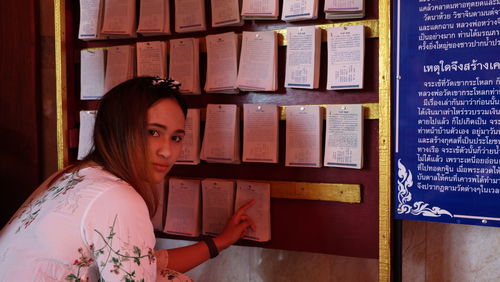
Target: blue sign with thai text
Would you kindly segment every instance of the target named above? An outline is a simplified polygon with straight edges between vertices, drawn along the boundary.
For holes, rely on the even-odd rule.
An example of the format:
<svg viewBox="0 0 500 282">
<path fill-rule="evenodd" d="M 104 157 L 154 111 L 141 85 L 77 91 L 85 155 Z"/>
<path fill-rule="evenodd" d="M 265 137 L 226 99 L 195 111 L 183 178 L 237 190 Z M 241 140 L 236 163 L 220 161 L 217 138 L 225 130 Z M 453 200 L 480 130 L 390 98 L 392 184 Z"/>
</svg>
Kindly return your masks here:
<svg viewBox="0 0 500 282">
<path fill-rule="evenodd" d="M 393 42 L 392 46 L 393 78 L 393 202 L 395 218 L 493 226 L 500 226 L 500 0 L 467 1 L 453 0 L 397 0 L 394 4 Z"/>
</svg>

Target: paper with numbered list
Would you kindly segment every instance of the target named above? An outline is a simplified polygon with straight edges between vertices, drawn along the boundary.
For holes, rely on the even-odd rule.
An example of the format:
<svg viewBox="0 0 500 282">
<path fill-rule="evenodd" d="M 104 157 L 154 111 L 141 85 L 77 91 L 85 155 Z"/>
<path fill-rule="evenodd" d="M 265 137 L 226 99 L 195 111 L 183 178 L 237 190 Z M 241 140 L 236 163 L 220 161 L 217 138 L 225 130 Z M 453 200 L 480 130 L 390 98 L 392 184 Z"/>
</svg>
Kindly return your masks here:
<svg viewBox="0 0 500 282">
<path fill-rule="evenodd" d="M 136 37 L 136 0 L 105 0 L 104 9 L 104 13 L 103 26 L 101 32 L 112 37 L 121 38 L 132 37 Z"/>
<path fill-rule="evenodd" d="M 185 122 L 185 134 L 183 138 L 182 144 L 182 148 L 179 156 L 174 164 L 195 165 L 200 164 L 200 109 L 189 108 L 187 114 Z"/>
<path fill-rule="evenodd" d="M 137 32 L 142 34 L 146 36 L 151 35 L 170 35 L 170 6 L 168 0 L 140 0 L 140 7 L 139 22 Z"/>
<path fill-rule="evenodd" d="M 363 87 L 365 42 L 363 25 L 353 25 L 355 26 L 333 27 L 327 29 L 328 68 L 327 71 L 327 90 L 356 89 L 362 89 Z"/>
<path fill-rule="evenodd" d="M 324 165 L 327 166 L 362 169 L 363 163 L 363 112 L 362 105 L 328 105 L 326 117 L 326 131 L 325 152 Z"/>
<path fill-rule="evenodd" d="M 207 60 L 207 72 L 206 77 L 205 92 L 210 93 L 218 93 L 235 94 L 240 92 L 236 85 L 238 69 L 238 36 L 233 32 L 224 33 L 206 36 Z"/>
<path fill-rule="evenodd" d="M 220 234 L 224 229 L 228 221 L 234 213 L 235 184 L 233 181 L 218 179 L 205 179 L 201 181 L 202 189 L 202 234 L 207 235 L 212 235 L 214 236 Z"/>
<path fill-rule="evenodd" d="M 242 238 L 245 239 L 262 242 L 271 240 L 271 226 L 270 203 L 270 184 L 268 183 L 254 182 L 238 180 L 237 185 L 235 204 L 235 213 L 243 206 L 252 200 L 256 201 L 254 205 L 247 210 L 246 213 L 254 222 L 256 226 L 256 230 L 254 231 L 249 230 L 249 233 Z"/>
<path fill-rule="evenodd" d="M 219 163 L 240 164 L 240 129 L 239 110 L 236 105 L 228 104 L 208 104 L 207 106 L 205 128 L 200 158 L 208 162 Z"/>
<path fill-rule="evenodd" d="M 240 15 L 241 5 L 241 0 L 211 0 L 211 9 L 212 23 L 212 27 L 233 26 L 240 26 L 244 24 L 244 22 Z"/>
<path fill-rule="evenodd" d="M 77 159 L 80 160 L 84 159 L 93 149 L 93 136 L 95 120 L 96 115 L 96 111 L 80 111 L 79 115 L 80 119 L 79 137 L 78 150 Z"/>
<path fill-rule="evenodd" d="M 243 109 L 244 114 L 243 115 L 243 162 L 278 163 L 278 146 L 279 114 L 277 105 L 265 104 L 244 104 Z"/>
<path fill-rule="evenodd" d="M 277 35 L 276 31 L 269 31 L 249 32 L 243 31 L 242 45 L 237 82 L 238 87 L 242 90 L 247 91 L 273 91 L 277 90 Z"/>
<path fill-rule="evenodd" d="M 314 26 L 303 26 L 299 27 L 287 27 L 287 55 L 286 64 L 285 87 L 298 88 L 314 89 L 319 87 L 320 65 L 321 41 L 321 29 Z"/>
<path fill-rule="evenodd" d="M 322 129 L 323 125 L 322 112 L 322 107 L 315 105 L 311 105 L 307 106 L 290 106 L 286 107 L 286 153 L 285 166 L 304 167 L 321 167 L 322 163 Z"/>
<path fill-rule="evenodd" d="M 205 6 L 205 0 L 175 0 L 175 31 L 178 33 L 182 33 L 198 31 L 206 31 Z"/>
<path fill-rule="evenodd" d="M 167 61 L 166 46 L 166 42 L 160 41 L 153 41 L 149 42 L 137 42 L 136 48 L 137 54 L 137 77 L 146 76 L 157 76 L 163 78 L 167 77 Z"/>
<path fill-rule="evenodd" d="M 129 45 L 123 45 L 117 46 L 109 47 L 107 53 L 106 71 L 105 75 L 104 88 L 105 94 L 114 87 L 121 83 L 126 81 L 134 77 L 135 55 L 135 46 Z"/>
<path fill-rule="evenodd" d="M 106 49 L 84 49 L 80 51 L 81 57 L 80 84 L 80 100 L 91 100 L 100 99 L 104 94 L 104 86 L 106 58 Z"/>
<path fill-rule="evenodd" d="M 78 38 L 82 40 L 93 40 L 101 38 L 101 29 L 103 14 L 103 8 L 104 0 L 80 0 L 80 18 Z"/>
<path fill-rule="evenodd" d="M 185 236 L 196 237 L 200 235 L 201 227 L 200 204 L 200 180 L 174 178 L 170 178 L 168 182 L 169 186 L 168 191 L 167 210 L 164 231 L 166 233 Z"/>
<path fill-rule="evenodd" d="M 364 0 L 325 0 L 324 10 L 325 14 L 325 19 L 350 19 L 361 18 L 365 16 Z"/>
<path fill-rule="evenodd" d="M 154 230 L 163 231 L 163 227 L 165 210 L 165 186 L 164 182 L 160 182 L 162 183 L 154 184 L 154 189 L 158 190 L 157 191 L 158 201 L 158 205 L 155 214 L 151 217 L 151 221 L 153 225 Z"/>
<path fill-rule="evenodd" d="M 180 92 L 184 94 L 201 94 L 199 75 L 199 38 L 183 38 L 181 39 L 174 39 L 170 40 L 170 66 L 169 72 L 171 78 L 181 83 Z"/>
<path fill-rule="evenodd" d="M 293 21 L 316 19 L 318 14 L 318 0 L 283 0 L 282 16 L 281 19 L 288 22 Z"/>
<path fill-rule="evenodd" d="M 274 19 L 278 19 L 279 11 L 279 0 L 243 0 L 242 5 L 242 10 L 241 14 L 244 19 L 259 20 L 260 19 L 265 20 Z"/>
</svg>

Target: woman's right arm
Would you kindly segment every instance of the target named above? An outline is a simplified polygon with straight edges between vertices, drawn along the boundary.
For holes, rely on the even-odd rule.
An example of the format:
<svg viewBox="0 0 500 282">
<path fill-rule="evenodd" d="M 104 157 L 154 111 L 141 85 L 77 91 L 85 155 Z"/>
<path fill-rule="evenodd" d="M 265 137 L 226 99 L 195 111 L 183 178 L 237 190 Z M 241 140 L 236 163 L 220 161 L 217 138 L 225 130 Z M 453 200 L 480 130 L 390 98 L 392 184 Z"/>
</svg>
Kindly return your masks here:
<svg viewBox="0 0 500 282">
<path fill-rule="evenodd" d="M 154 253 L 157 259 L 157 266 L 159 270 L 168 268 L 180 272 L 185 272 L 204 262 L 210 258 L 210 254 L 209 249 L 205 242 L 199 242 L 189 246 L 166 250 L 159 250 Z M 255 225 L 250 217 L 245 214 L 246 210 L 255 204 L 255 200 L 252 200 L 237 211 L 228 221 L 222 233 L 213 239 L 216 246 L 219 252 L 225 249 L 244 236 L 249 228 L 255 231 Z"/>
</svg>

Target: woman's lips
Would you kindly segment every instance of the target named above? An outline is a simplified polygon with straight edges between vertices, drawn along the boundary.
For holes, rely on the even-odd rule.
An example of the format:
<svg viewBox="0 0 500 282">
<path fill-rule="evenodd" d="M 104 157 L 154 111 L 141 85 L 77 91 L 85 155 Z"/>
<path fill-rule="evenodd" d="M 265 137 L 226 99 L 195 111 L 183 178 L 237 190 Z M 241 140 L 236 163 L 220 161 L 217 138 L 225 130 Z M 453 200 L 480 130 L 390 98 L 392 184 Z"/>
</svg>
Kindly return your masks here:
<svg viewBox="0 0 500 282">
<path fill-rule="evenodd" d="M 164 172 L 168 170 L 170 167 L 170 165 L 168 164 L 153 163 L 153 167 L 156 168 L 154 169 L 160 172 Z"/>
</svg>

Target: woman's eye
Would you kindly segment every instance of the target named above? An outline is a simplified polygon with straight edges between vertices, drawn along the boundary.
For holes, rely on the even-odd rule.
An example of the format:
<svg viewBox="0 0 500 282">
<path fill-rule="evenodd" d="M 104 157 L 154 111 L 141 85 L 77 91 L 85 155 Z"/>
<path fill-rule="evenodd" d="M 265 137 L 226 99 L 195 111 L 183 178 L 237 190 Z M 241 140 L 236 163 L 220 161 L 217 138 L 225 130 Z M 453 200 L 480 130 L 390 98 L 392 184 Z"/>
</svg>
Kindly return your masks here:
<svg viewBox="0 0 500 282">
<path fill-rule="evenodd" d="M 149 130 L 148 131 L 151 136 L 159 136 L 159 132 L 157 130 L 151 129 Z"/>
<path fill-rule="evenodd" d="M 183 138 L 183 136 L 174 136 L 173 135 L 172 140 L 176 142 L 181 142 Z"/>
</svg>

